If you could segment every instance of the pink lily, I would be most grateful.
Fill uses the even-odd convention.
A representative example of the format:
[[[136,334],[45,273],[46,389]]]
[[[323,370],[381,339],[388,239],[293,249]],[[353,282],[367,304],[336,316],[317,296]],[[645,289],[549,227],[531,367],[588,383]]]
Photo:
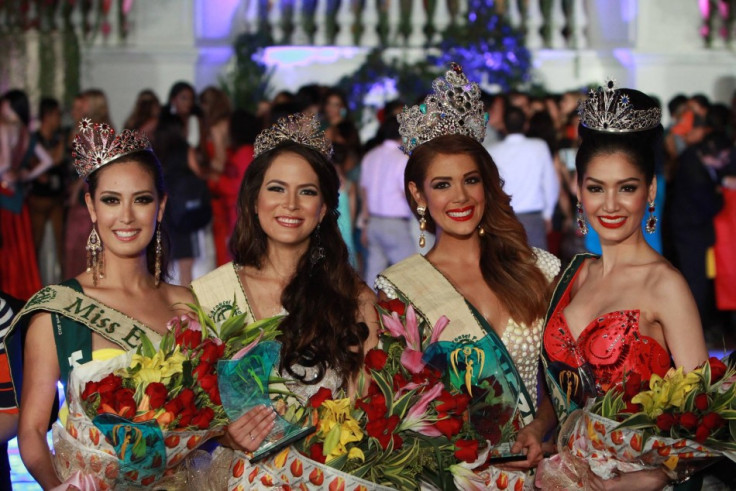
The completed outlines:
[[[430,421],[427,412],[428,405],[438,397],[444,388],[442,384],[437,384],[425,392],[416,404],[415,404],[407,411],[406,415],[400,425],[399,431],[409,429],[428,436],[439,436],[442,434],[433,426],[434,421]]]
[[[394,338],[405,338],[407,346],[415,350],[420,350],[418,328],[416,315],[412,306],[409,306],[406,315],[406,325],[403,325],[397,313],[393,311],[390,316],[385,314],[381,315],[384,326]]]
[[[239,360],[259,343],[264,334],[263,330],[261,330],[260,333],[256,339],[244,347],[233,355],[231,359],[234,360]]]
[[[438,320],[433,328],[431,333],[430,344],[434,343],[439,341],[439,337],[450,321],[447,317],[443,315]]]
[[[192,313],[186,313],[171,319],[166,326],[169,331],[173,330],[175,335],[178,336],[185,328],[194,331],[202,331],[202,327],[197,318]]]

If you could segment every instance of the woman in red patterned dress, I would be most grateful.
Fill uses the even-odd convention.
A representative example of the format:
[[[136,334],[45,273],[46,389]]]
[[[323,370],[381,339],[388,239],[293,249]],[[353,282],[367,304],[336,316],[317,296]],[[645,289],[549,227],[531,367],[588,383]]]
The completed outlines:
[[[584,234],[590,226],[601,236],[602,256],[588,254],[576,256],[563,275],[554,295],[543,337],[543,356],[547,371],[547,380],[561,422],[572,411],[584,405],[586,398],[601,395],[634,372],[646,380],[654,373],[663,376],[671,366],[683,367],[688,371],[703,363],[708,356],[696,305],[685,279],[671,264],[646,243],[641,225],[644,214],[648,213],[646,231],[652,233],[657,221],[653,204],[657,185],[654,175],[654,150],[661,138],[660,111],[652,99],[640,92],[628,89],[616,89],[610,81],[605,88],[592,95],[580,108],[582,143],[575,158],[578,175],[578,226]],[[594,487],[602,489],[662,489],[668,480],[663,472],[656,470],[628,473],[607,481],[594,478]]]

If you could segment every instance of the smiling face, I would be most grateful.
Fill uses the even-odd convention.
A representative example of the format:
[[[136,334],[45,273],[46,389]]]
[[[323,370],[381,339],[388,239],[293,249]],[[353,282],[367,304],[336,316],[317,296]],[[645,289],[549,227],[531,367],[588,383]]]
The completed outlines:
[[[419,206],[425,206],[439,232],[458,237],[465,237],[474,234],[482,218],[485,205],[485,198],[483,182],[476,161],[469,155],[460,153],[458,154],[437,154],[429,163],[421,189],[413,182],[409,182],[409,190]]]
[[[130,161],[111,164],[98,170],[97,182],[93,197],[87,192],[85,199],[92,220],[96,225],[107,254],[128,258],[146,255],[146,248],[151,241],[156,229],[156,223],[163,218],[166,197],[159,198],[155,186],[154,178],[150,172],[138,162]]]
[[[627,155],[621,152],[600,154],[592,158],[583,177],[579,198],[591,225],[600,236],[602,242],[622,242],[641,236],[641,222],[647,207],[647,202],[652,201],[656,194],[656,179],[647,185],[645,176],[630,160]]]
[[[312,233],[325,215],[327,208],[320,189],[318,176],[307,160],[301,156],[291,152],[284,152],[275,157],[266,171],[257,198],[255,208],[260,226],[266,234],[269,244],[280,244],[292,246],[307,247]]]

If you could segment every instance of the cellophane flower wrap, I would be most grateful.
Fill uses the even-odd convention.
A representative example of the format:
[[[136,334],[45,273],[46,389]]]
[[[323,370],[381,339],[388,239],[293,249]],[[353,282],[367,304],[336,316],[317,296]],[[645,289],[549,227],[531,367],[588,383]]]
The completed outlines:
[[[503,472],[487,467],[487,457],[502,443],[511,440],[516,428],[514,402],[505,398],[504,383],[494,376],[480,377],[481,367],[477,365],[473,375],[471,358],[480,365],[493,366],[492,360],[485,360],[479,350],[455,351],[440,349],[439,336],[449,321],[443,317],[433,327],[418,319],[412,307],[399,300],[378,305],[382,328],[381,347],[368,352],[365,359],[365,371],[359,379],[356,397],[350,398],[345,394],[335,394],[324,388],[317,392],[295,416],[316,427],[316,432],[297,445],[299,453],[289,448],[274,459],[273,466],[284,471],[280,475],[304,475],[304,480],[298,484],[302,489],[324,489],[328,484],[342,486],[346,489],[418,489],[425,483],[440,489],[486,489],[494,487],[522,490],[529,483],[523,473]],[[440,355],[455,362],[439,369],[431,365],[430,360]],[[473,424],[473,414],[496,417],[490,425]]]
[[[661,469],[673,480],[681,480],[717,459],[725,457],[736,462],[736,367],[727,365],[716,358],[711,359],[688,374],[681,368],[671,369],[663,377],[653,374],[649,380],[643,380],[635,373],[626,374],[622,383],[614,387],[601,397],[589,400],[586,408],[575,411],[567,419],[561,429],[558,442],[559,454],[540,465],[537,483],[544,483],[546,489],[565,489],[586,488],[591,472],[603,479],[609,479],[622,472],[656,469]]]
[[[65,426],[55,422],[53,429],[55,455],[54,464],[63,481],[79,473],[93,476],[99,489],[158,486],[168,489],[182,488],[192,478],[180,464],[208,439],[220,435],[228,420],[221,403],[216,370],[218,360],[231,354],[257,338],[274,338],[276,324],[269,320],[246,325],[244,315],[232,315],[218,326],[196,305],[191,304],[192,312],[175,317],[168,324],[169,330],[156,347],[144,336],[140,348],[109,360],[88,362],[75,368],[70,375],[67,398],[69,413]]]

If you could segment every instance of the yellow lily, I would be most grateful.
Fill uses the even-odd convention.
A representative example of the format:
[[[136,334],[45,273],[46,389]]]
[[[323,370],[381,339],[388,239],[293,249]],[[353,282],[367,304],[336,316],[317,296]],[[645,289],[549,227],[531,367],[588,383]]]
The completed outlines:
[[[353,418],[350,412],[351,409],[350,398],[334,400],[326,400],[321,407],[321,415],[319,424],[320,428],[320,435],[325,441],[323,452],[327,461],[348,453],[347,444],[359,441],[363,439],[363,433],[357,420]],[[350,451],[355,458],[364,458],[361,451],[360,456],[355,452]]]
[[[697,372],[691,372],[685,375],[682,367],[675,369],[670,369],[663,378],[655,374],[652,375],[650,381],[650,390],[642,392],[632,398],[632,402],[643,406],[643,411],[651,418],[655,418],[662,414],[666,409],[673,407],[681,409],[689,393],[697,386],[701,379]]]

